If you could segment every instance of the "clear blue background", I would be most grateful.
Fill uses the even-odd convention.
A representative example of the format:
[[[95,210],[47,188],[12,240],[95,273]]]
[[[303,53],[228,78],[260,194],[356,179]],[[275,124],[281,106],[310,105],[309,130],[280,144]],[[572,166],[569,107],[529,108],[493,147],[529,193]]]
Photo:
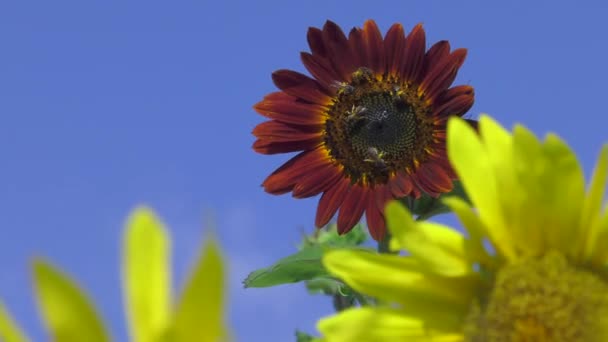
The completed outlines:
[[[170,228],[173,236],[176,277],[180,285],[198,250],[208,218],[212,217],[230,263],[230,292],[229,319],[238,341],[291,341],[295,327],[313,332],[316,319],[333,311],[327,298],[308,296],[302,285],[243,290],[240,283],[247,273],[292,252],[303,234],[312,231],[317,199],[300,200],[265,194],[260,186],[265,176],[289,158],[285,155],[263,156],[251,151],[253,126],[264,120],[250,108],[267,93],[275,90],[270,78],[271,72],[282,67],[303,71],[298,52],[308,49],[305,38],[308,26],[320,26],[330,18],[347,30],[373,17],[384,32],[393,22],[401,22],[408,30],[420,21],[426,26],[428,43],[447,38],[454,47],[468,47],[469,56],[456,81],[476,87],[476,103],[469,114],[490,113],[507,126],[521,121],[539,134],[554,130],[567,140],[579,155],[588,174],[601,144],[608,139],[606,134],[608,61],[608,7],[600,1],[561,2],[551,1],[271,1],[91,2],[69,1],[24,1],[0,2],[0,296],[36,342],[46,339],[34,306],[28,265],[34,255],[45,256],[76,277],[94,298],[117,340],[127,340],[120,294],[119,259],[122,230],[127,213],[137,204],[146,203],[155,208]]]

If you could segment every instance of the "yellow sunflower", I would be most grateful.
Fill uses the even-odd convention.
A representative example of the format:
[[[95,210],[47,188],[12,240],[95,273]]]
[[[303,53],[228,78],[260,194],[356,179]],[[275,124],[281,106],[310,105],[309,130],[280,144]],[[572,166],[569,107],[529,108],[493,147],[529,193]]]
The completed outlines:
[[[318,327],[327,341],[608,341],[608,209],[602,206],[608,170],[608,145],[603,147],[587,191],[582,169],[574,154],[562,140],[550,133],[541,143],[527,128],[517,125],[511,135],[489,117],[481,117],[478,134],[461,119],[451,119],[448,126],[448,155],[476,210],[459,198],[447,198],[446,202],[464,224],[465,235],[452,228],[432,222],[415,222],[407,211],[397,203],[389,203],[386,212],[388,227],[392,234],[391,248],[406,250],[408,256],[386,255],[344,250],[328,252],[323,261],[326,267],[357,291],[377,297],[381,304],[376,307],[353,308],[320,321]]]

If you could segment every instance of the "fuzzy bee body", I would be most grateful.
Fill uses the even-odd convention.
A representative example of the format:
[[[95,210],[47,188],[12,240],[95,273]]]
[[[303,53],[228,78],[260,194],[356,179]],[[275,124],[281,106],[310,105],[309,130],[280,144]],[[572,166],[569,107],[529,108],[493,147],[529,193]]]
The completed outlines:
[[[329,86],[334,89],[336,90],[336,94],[339,95],[343,95],[347,96],[352,95],[355,91],[355,87],[350,84],[345,82],[335,81]]]
[[[372,78],[373,78],[374,74],[372,70],[366,67],[362,67],[358,69],[352,74],[352,82],[356,84],[360,84],[369,82]]]
[[[386,170],[387,168],[386,162],[383,158],[385,154],[384,152],[378,151],[378,149],[374,147],[369,147],[367,150],[368,158],[363,160],[366,162],[374,164],[375,167],[381,170]]]

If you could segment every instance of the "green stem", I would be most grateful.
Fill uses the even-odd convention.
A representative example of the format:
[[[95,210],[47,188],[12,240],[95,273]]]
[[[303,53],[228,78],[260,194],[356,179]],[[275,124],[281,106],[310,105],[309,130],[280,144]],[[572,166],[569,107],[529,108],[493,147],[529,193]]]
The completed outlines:
[[[384,237],[381,241],[378,242],[378,247],[377,249],[379,253],[391,253],[391,251],[389,249],[389,245],[391,237],[391,234],[387,231]]]

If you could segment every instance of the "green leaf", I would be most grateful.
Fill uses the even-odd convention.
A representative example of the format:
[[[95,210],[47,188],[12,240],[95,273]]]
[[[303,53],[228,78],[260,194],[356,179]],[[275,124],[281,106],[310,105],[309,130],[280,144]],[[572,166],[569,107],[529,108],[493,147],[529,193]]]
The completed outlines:
[[[45,261],[37,258],[33,264],[34,283],[40,312],[53,341],[64,342],[78,342],[82,341],[93,342],[101,342],[110,340],[94,307],[86,296],[71,279]]]
[[[310,280],[328,275],[321,262],[322,256],[325,250],[333,249],[352,248],[363,249],[363,247],[357,247],[367,240],[367,234],[361,225],[356,225],[350,233],[343,235],[338,235],[336,224],[329,226],[325,229],[318,230],[311,236],[306,237],[304,241],[299,247],[299,251],[278,261],[270,266],[251,272],[243,282],[245,288],[254,288],[269,287],[284,284]]]
[[[296,253],[282,259],[271,266],[257,270],[249,274],[247,278],[243,281],[245,288],[254,287],[258,288],[263,287],[267,287],[313,279],[313,278],[328,275],[321,262],[321,258],[323,254],[324,246],[316,245],[301,250]]]
[[[228,334],[224,325],[224,297],[225,273],[220,250],[216,243],[211,239],[207,239],[204,249],[190,276],[179,301],[174,315],[169,340],[185,342],[195,341],[202,342],[213,342],[225,340]]]
[[[298,246],[299,251],[291,255],[281,259],[270,266],[251,272],[243,282],[245,288],[254,287],[254,288],[269,287],[284,284],[310,280],[328,275],[321,262],[321,258],[324,252],[329,249],[352,248],[362,248],[358,247],[367,240],[367,234],[360,224],[355,226],[352,231],[344,235],[339,235],[335,223],[324,229],[320,229],[310,236],[305,237],[303,243]]]
[[[8,311],[5,307],[1,301],[0,303],[0,341],[7,342],[25,342],[30,340],[25,335],[11,316]]]
[[[296,341],[299,342],[311,342],[315,341],[316,337],[307,333],[298,330],[297,329],[295,333],[296,337]]]
[[[131,338],[135,341],[152,341],[162,335],[168,324],[170,311],[171,295],[170,243],[162,223],[149,208],[140,207],[133,211],[128,221],[124,237],[123,254],[123,292]]]
[[[419,199],[415,200],[412,212],[418,216],[416,220],[426,220],[434,216],[450,212],[452,211],[448,206],[443,203],[442,198],[449,196],[453,196],[461,198],[468,202],[470,202],[460,181],[456,180],[453,183],[453,190],[448,193],[441,194],[438,198],[434,198],[424,193]]]

